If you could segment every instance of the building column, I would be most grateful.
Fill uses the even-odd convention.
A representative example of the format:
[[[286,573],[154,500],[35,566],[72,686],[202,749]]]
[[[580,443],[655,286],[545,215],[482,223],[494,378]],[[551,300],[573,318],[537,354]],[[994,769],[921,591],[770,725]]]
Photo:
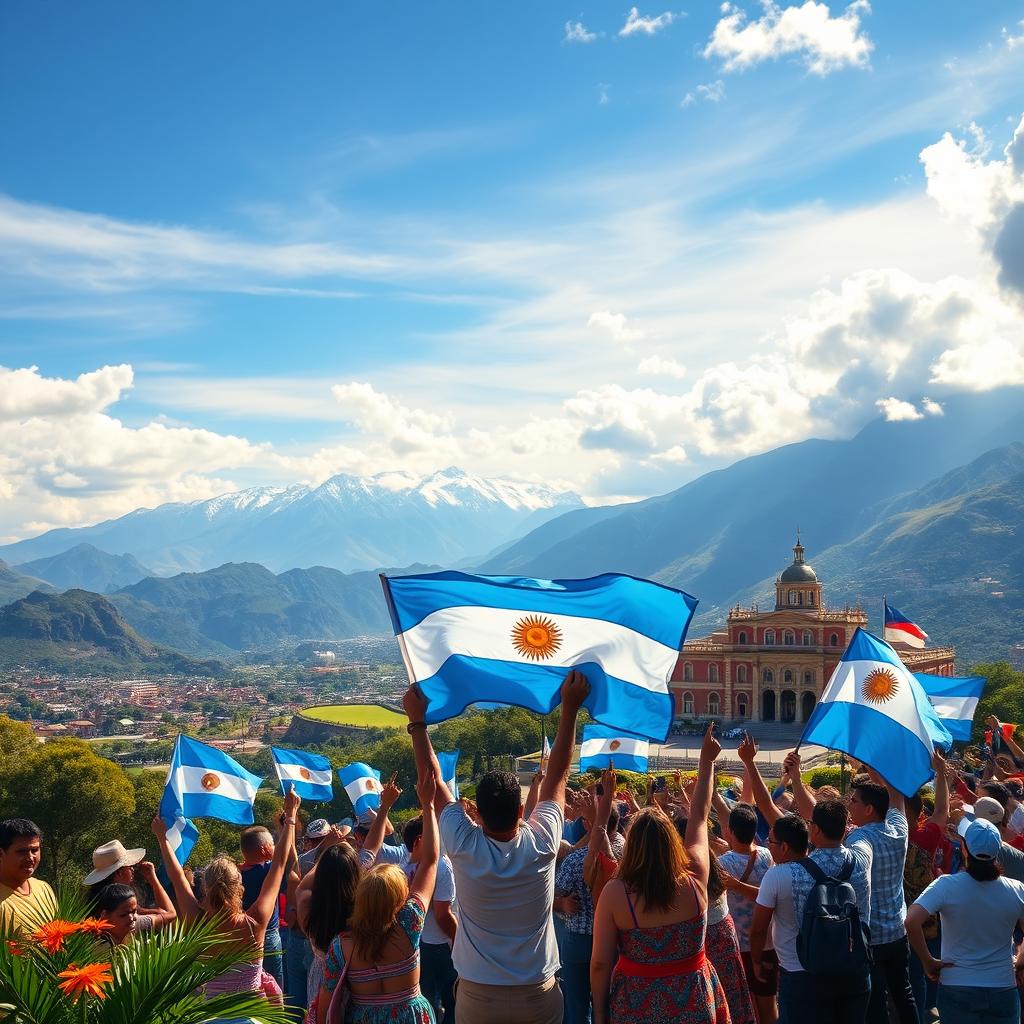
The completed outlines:
[[[735,715],[734,683],[732,675],[732,665],[731,658],[726,656],[724,660],[723,672],[724,678],[722,689],[722,704],[721,702],[722,713],[721,717],[726,720],[730,719]]]

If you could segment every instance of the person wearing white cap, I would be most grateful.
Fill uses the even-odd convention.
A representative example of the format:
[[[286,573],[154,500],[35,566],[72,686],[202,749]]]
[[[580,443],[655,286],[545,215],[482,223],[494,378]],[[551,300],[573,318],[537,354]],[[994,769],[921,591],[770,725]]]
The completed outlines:
[[[100,893],[108,886],[114,884],[135,887],[135,872],[137,867],[144,882],[152,891],[157,906],[150,908],[138,908],[136,931],[151,931],[173,922],[177,916],[170,898],[158,880],[154,864],[145,860],[146,851],[142,848],[127,850],[119,840],[113,840],[94,849],[92,856],[93,870],[83,879],[83,884],[88,890],[87,898],[90,909],[94,913]]]
[[[1013,957],[1013,932],[1018,923],[1024,924],[1024,883],[1003,877],[998,860],[1002,845],[999,829],[990,820],[964,818],[957,828],[964,848],[965,870],[957,874],[941,876],[929,885],[907,911],[906,926],[910,943],[929,977],[939,982],[937,1004],[942,1024],[1019,1024],[1020,1004],[1016,981],[1024,971],[1024,956]],[[928,950],[923,927],[930,916],[938,913],[941,924],[941,957],[935,958]]]

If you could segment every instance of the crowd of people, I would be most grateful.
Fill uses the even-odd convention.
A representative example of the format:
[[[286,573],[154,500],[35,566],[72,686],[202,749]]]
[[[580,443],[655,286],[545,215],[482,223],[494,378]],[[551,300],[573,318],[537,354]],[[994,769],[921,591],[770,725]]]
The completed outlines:
[[[495,770],[480,778],[473,801],[456,799],[443,780],[425,723],[426,701],[414,686],[403,699],[416,761],[419,814],[395,834],[388,815],[402,792],[394,777],[383,789],[377,814],[348,826],[317,819],[302,825],[295,791],[287,793],[275,833],[256,825],[241,834],[239,859],[222,854],[193,872],[177,864],[159,816],[152,822],[172,896],[145,855],[114,840],[98,848],[83,886],[90,913],[110,924],[102,939],[115,948],[175,922],[210,917],[239,956],[231,970],[207,985],[207,993],[262,992],[310,1024],[804,1024],[927,1024],[1017,1024],[1022,1019],[1018,985],[1024,975],[1024,752],[1010,741],[1007,759],[972,773],[934,754],[934,785],[906,798],[870,767],[854,775],[847,798],[831,787],[806,786],[798,752],[785,759],[783,782],[772,791],[757,769],[757,745],[747,737],[739,748],[742,777],[716,779],[720,745],[712,727],[705,733],[696,777],[650,788],[642,800],[619,786],[612,766],[584,790],[567,789],[579,710],[590,688],[583,674],[572,670],[562,685],[558,733],[525,801],[516,775]],[[57,912],[53,890],[36,875],[44,837],[30,820],[0,821],[0,928],[10,936]]]

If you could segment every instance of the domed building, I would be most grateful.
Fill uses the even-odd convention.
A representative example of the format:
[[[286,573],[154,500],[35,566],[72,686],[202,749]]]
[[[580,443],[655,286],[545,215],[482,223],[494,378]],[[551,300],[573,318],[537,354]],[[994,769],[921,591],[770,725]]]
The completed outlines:
[[[734,607],[729,614],[725,629],[684,643],[670,683],[676,704],[676,717],[685,720],[697,718],[761,722],[804,723],[810,716],[820,695],[858,626],[868,628],[868,616],[861,608],[846,606],[839,611],[826,608],[821,583],[807,560],[798,533],[793,562],[775,580],[775,608],[761,611],[756,604],[748,608]],[[954,675],[955,648],[946,646],[915,649],[894,644],[902,660],[912,672]]]

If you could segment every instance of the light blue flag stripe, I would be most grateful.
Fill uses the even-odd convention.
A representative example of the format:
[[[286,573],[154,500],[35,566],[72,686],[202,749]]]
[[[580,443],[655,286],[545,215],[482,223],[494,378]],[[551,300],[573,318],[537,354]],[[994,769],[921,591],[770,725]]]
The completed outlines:
[[[915,673],[915,677],[921,685],[940,718],[954,740],[964,742],[970,741],[976,706],[982,695],[987,679],[981,676],[953,677],[940,676],[926,673]]]
[[[450,752],[437,752],[436,755],[441,772],[442,779],[448,786],[454,798],[459,799],[457,775],[457,766],[460,754],[460,749]]]
[[[619,574],[609,574],[581,580],[550,580],[497,576],[478,576],[452,571],[384,579],[396,634],[412,628],[433,612],[448,607],[485,607],[601,619],[617,623],[666,646],[680,648],[698,601],[688,594],[653,582]]]
[[[192,822],[185,818],[180,817],[170,822],[165,822],[168,826],[168,841],[179,864],[184,867],[198,839],[198,830]]]
[[[320,802],[333,800],[333,771],[330,761],[324,755],[287,748],[280,748],[272,746],[271,750],[283,795],[287,792],[289,786],[294,786],[296,794],[304,801]]]
[[[583,728],[579,769],[581,773],[591,769],[603,770],[613,766],[615,770],[631,771],[643,774],[648,771],[649,757],[620,746],[616,749],[603,750],[599,753],[589,756],[584,755],[585,745],[595,742],[599,743],[604,747],[615,743],[629,746],[638,743],[644,744],[641,749],[646,749],[648,741],[617,729],[597,724],[588,724]]]
[[[370,810],[376,810],[380,805],[380,772],[362,762],[356,762],[339,769],[337,774],[349,797],[357,818],[363,815]]]
[[[185,736],[179,736],[175,744],[168,780],[160,808],[161,818],[172,823],[177,815],[192,818],[210,817],[241,825],[254,823],[252,803],[256,791],[262,783],[262,778],[249,772],[223,751]],[[212,777],[209,787],[202,785],[201,781],[207,774]],[[184,780],[189,778],[195,780],[191,785]]]

